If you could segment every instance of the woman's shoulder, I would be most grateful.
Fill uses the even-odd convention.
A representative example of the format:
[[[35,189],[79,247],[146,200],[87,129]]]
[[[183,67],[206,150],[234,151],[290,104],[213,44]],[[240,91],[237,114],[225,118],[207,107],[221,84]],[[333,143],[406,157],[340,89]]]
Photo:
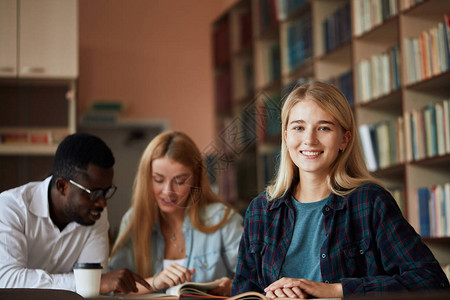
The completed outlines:
[[[213,202],[215,203],[210,203],[206,205],[202,212],[202,217],[206,219],[222,219],[223,215],[224,215],[228,208],[228,206],[223,203],[219,202]]]
[[[214,202],[216,203],[211,203],[206,206],[202,212],[202,217],[207,223],[214,224],[220,222],[229,208],[229,206],[228,206],[223,203],[219,202]],[[236,212],[232,211],[233,217],[230,219],[239,218],[239,214]],[[235,216],[238,215],[238,217]]]
[[[227,207],[224,203],[218,202],[213,202],[215,203],[211,203],[205,206],[204,212],[204,216],[206,217],[210,217],[220,213],[226,211]]]
[[[124,214],[122,218],[122,221],[126,221],[125,220],[129,221],[132,217],[134,213],[134,210],[131,206]]]
[[[367,193],[375,195],[389,194],[389,192],[383,187],[376,183],[370,182],[369,183],[365,183],[357,187],[351,194],[356,195],[362,193]]]
[[[119,232],[120,232],[124,231],[133,218],[134,210],[131,206],[124,214],[122,217],[120,225],[120,229]]]
[[[358,204],[367,203],[367,204],[371,203],[373,204],[377,202],[386,202],[386,200],[393,200],[392,196],[388,190],[376,183],[369,182],[371,183],[366,183],[359,186],[352,191],[352,192],[345,196],[347,202],[351,202],[354,204],[356,201]]]
[[[254,216],[268,213],[269,211],[283,209],[287,207],[291,194],[289,190],[282,196],[271,199],[267,191],[263,191],[251,201],[246,211],[246,215],[252,215]]]

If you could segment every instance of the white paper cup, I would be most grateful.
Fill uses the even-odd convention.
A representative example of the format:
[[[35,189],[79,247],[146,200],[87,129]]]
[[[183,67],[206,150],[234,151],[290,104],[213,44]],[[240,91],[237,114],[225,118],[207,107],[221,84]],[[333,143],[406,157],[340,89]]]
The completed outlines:
[[[76,288],[76,292],[82,296],[86,298],[99,296],[100,287],[100,283],[102,267],[100,263],[76,263],[73,269],[74,273]]]

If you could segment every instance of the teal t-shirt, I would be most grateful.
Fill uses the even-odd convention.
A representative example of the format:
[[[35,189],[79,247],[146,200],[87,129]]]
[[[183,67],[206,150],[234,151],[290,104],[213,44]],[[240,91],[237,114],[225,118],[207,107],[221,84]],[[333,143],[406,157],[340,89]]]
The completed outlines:
[[[325,239],[325,232],[323,224],[323,215],[322,208],[332,199],[328,197],[317,202],[309,203],[301,203],[297,201],[292,197],[291,200],[295,210],[295,225],[292,240],[287,252],[281,271],[281,277],[302,278],[315,281],[322,282],[320,267],[320,249]]]

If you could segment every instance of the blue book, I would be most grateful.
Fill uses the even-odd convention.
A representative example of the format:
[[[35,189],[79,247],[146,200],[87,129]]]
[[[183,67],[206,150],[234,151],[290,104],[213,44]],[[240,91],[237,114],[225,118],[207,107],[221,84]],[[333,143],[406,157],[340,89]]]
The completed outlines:
[[[431,119],[431,135],[432,149],[432,153],[434,156],[438,154],[437,134],[437,130],[436,125],[437,127],[436,120],[436,113],[434,104],[430,104],[429,107]]]
[[[423,187],[417,190],[418,194],[419,213],[419,217],[420,233],[422,237],[430,237],[430,219],[429,208],[430,196],[430,192],[428,188]]]

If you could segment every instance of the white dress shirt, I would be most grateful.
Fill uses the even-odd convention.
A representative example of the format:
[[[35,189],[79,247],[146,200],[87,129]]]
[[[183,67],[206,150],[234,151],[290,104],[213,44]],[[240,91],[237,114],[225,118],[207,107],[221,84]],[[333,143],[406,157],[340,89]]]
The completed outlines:
[[[52,221],[49,213],[48,190],[51,177],[41,182],[34,182],[0,193],[0,288],[46,288],[76,290],[72,268],[76,262],[100,262],[106,272],[109,247],[108,234],[109,226],[106,209],[102,213],[101,217],[93,226],[84,226],[74,222],[69,223],[61,232]]]

